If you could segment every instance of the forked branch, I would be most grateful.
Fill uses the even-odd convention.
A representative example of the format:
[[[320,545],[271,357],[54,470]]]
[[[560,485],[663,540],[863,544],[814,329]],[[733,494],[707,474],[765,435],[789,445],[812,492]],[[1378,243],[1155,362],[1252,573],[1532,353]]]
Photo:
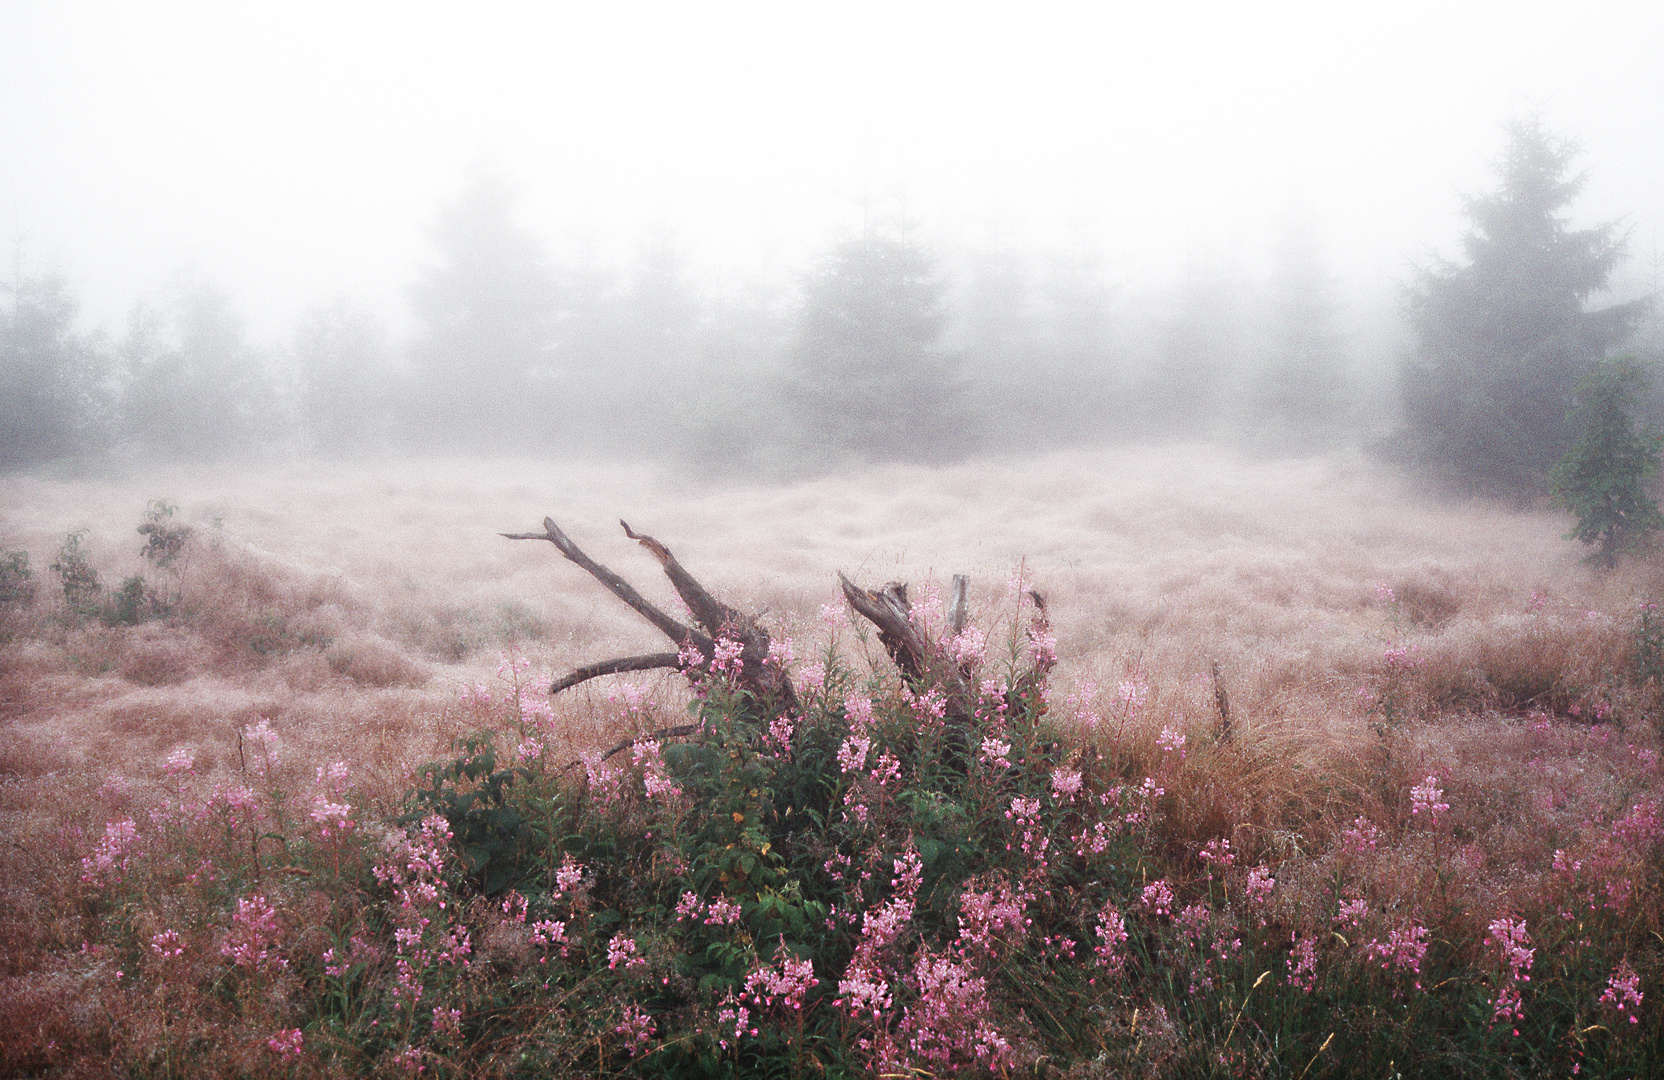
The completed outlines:
[[[587,556],[550,518],[545,518],[543,533],[500,534],[509,539],[549,540],[567,558],[606,586],[620,600],[647,619],[680,648],[677,653],[656,653],[610,659],[581,667],[551,684],[552,695],[594,678],[617,673],[675,667],[697,682],[710,676],[717,638],[730,640],[740,645],[738,673],[735,677],[739,689],[749,692],[763,710],[796,711],[798,699],[786,673],[769,659],[769,634],[755,619],[718,600],[679,563],[667,547],[651,537],[637,533],[624,521],[619,521],[626,535],[653,553],[700,628],[686,626],[651,603],[619,575]],[[697,663],[689,658],[697,653]]]

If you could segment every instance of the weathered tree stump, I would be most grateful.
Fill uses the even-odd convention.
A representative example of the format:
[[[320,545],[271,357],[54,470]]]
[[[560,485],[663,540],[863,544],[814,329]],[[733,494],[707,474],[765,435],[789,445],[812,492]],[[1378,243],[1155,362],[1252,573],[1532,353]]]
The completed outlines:
[[[535,539],[551,541],[563,555],[589,573],[627,605],[638,612],[678,646],[678,651],[614,658],[581,667],[551,684],[550,694],[556,694],[597,677],[631,671],[676,667],[696,684],[710,677],[719,639],[740,645],[737,688],[750,693],[759,706],[771,714],[798,711],[798,700],[787,673],[777,663],[769,662],[770,639],[767,630],[754,618],[716,599],[683,567],[666,547],[651,537],[634,532],[626,522],[620,521],[626,536],[638,542],[656,557],[698,626],[689,627],[660,610],[612,570],[588,557],[550,518],[545,518],[543,533],[500,534],[510,539]]]
[[[608,659],[580,667],[550,684],[553,695],[604,675],[664,668],[678,668],[696,685],[710,678],[717,663],[719,641],[740,646],[736,688],[749,694],[759,710],[759,721],[800,710],[788,673],[769,658],[770,637],[758,620],[718,600],[684,568],[664,545],[620,522],[626,535],[654,554],[698,626],[690,627],[661,611],[612,570],[590,558],[548,517],[541,533],[500,534],[507,538],[546,540],[650,622],[677,646],[677,650]],[[919,695],[940,688],[944,697],[944,720],[952,743],[963,749],[975,716],[977,689],[972,683],[973,667],[952,655],[951,644],[968,623],[967,576],[954,576],[944,638],[934,640],[914,618],[905,583],[890,582],[876,592],[860,587],[839,572],[842,591],[850,606],[878,630],[879,638],[906,684]],[[1034,701],[1054,664],[1046,605],[1039,592],[1029,592],[1036,611],[1029,633],[1036,646],[1033,665],[1016,677],[1006,691],[1005,706]],[[695,725],[656,731],[652,737],[671,737],[696,733]],[[608,752],[609,757],[630,745],[628,740]]]
[[[963,630],[968,618],[967,600],[968,576],[954,575],[946,616],[947,635],[933,641],[913,616],[905,582],[892,582],[875,591],[859,587],[840,572],[840,584],[850,606],[878,629],[879,638],[903,678],[917,694],[939,687],[945,695],[944,721],[961,746],[974,720],[977,690],[971,683],[972,667],[954,658],[949,645]],[[1033,700],[1055,664],[1055,655],[1047,644],[1036,648],[1033,665],[1015,678],[1007,690],[1004,704],[1011,706],[1024,699]],[[1049,642],[1049,617],[1044,599],[1036,590],[1028,593],[1036,611],[1029,633],[1033,643]]]

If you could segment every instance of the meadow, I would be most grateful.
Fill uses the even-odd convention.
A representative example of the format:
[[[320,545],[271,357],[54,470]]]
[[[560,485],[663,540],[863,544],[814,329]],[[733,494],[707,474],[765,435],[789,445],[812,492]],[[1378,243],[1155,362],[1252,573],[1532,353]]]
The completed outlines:
[[[0,890],[0,1074],[23,1076],[1270,1076],[1646,1076],[1663,1068],[1659,781],[1664,565],[1655,554],[1595,573],[1558,513],[1442,499],[1363,457],[1271,460],[1197,446],[1086,451],[937,468],[893,466],[785,484],[714,483],[666,468],[522,459],[125,469],[96,479],[0,478],[0,553],[27,551],[31,586],[0,600]],[[550,699],[549,680],[590,661],[671,646],[548,543],[504,540],[547,517],[667,611],[679,610],[656,561],[621,533],[618,518],[659,539],[716,595],[765,624],[799,697],[795,710],[742,693],[739,671],[716,659],[695,681],[673,671],[598,679]],[[905,683],[838,591],[838,571],[867,587],[906,580],[918,620],[976,690],[970,728],[944,722],[941,694]],[[942,592],[968,573],[972,627],[951,639],[943,629]],[[56,572],[69,534],[102,590],[69,596]],[[188,535],[165,557],[136,528],[147,520]],[[1044,594],[1049,620],[1037,628],[1029,588]],[[693,738],[646,737],[692,721]]]

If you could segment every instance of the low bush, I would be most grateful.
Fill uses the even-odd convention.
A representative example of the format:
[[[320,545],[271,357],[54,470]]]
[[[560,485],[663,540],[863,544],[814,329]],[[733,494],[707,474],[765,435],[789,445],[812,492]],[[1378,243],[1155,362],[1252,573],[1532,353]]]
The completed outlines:
[[[1362,783],[1308,776],[1302,799],[1259,767],[1253,744],[1138,722],[1143,692],[1123,694],[1123,715],[1068,715],[1012,681],[1032,643],[1012,630],[990,651],[979,633],[957,642],[980,690],[971,730],[949,731],[940,692],[852,664],[844,628],[810,662],[794,662],[789,641],[769,661],[792,665],[802,711],[776,716],[736,688],[734,667],[719,665],[690,703],[696,736],[666,742],[662,706],[626,690],[617,705],[636,737],[618,754],[561,762],[555,717],[521,659],[505,658],[500,690],[468,689],[458,715],[476,727],[448,759],[426,766],[393,819],[377,821],[343,763],[300,768],[265,721],[241,729],[232,779],[197,777],[191,751],[174,751],[160,791],[104,793],[117,812],[83,842],[81,911],[88,938],[67,972],[105,1015],[106,1058],[143,1075],[638,1076],[1636,1076],[1661,1058],[1659,919],[1664,826],[1643,767],[1621,771],[1537,842],[1556,845],[1498,892],[1478,870],[1498,821],[1532,813],[1418,767],[1404,715],[1383,731]],[[1657,754],[1543,714],[1508,727],[1544,763]],[[1198,801],[1236,785],[1241,809],[1203,814]],[[47,1073],[63,1043],[28,1060]]]

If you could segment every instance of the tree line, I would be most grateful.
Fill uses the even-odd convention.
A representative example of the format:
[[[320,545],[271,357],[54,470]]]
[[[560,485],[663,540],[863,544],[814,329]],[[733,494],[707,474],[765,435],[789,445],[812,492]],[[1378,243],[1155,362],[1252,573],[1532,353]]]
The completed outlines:
[[[124,452],[210,460],[245,453],[639,453],[770,472],[875,461],[949,461],[974,452],[1043,449],[1097,440],[1166,434],[1324,445],[1352,430],[1362,396],[1337,285],[1309,234],[1291,231],[1263,281],[1222,260],[1201,260],[1168,294],[1118,295],[1099,264],[1084,258],[1043,258],[1000,246],[955,252],[954,269],[913,222],[880,219],[828,245],[799,273],[698,287],[672,239],[650,238],[621,270],[580,257],[558,260],[514,216],[514,192],[500,176],[479,177],[438,215],[431,233],[435,257],[406,289],[416,332],[396,343],[376,315],[346,300],[306,314],[279,346],[254,344],[230,297],[205,282],[181,283],[163,303],[137,306],[119,336],[79,331],[75,296],[60,278],[15,275],[0,302],[0,465],[19,468],[66,456]]]
[[[875,461],[947,461],[978,452],[1016,452],[1115,439],[1225,439],[1275,451],[1311,451],[1365,439],[1471,488],[1546,493],[1554,466],[1573,444],[1579,384],[1618,351],[1658,352],[1658,321],[1646,302],[1595,305],[1626,249],[1617,225],[1572,229],[1567,213],[1581,186],[1576,147],[1532,118],[1510,124],[1494,192],[1469,198],[1461,259],[1424,266],[1404,288],[1408,338],[1396,385],[1377,370],[1312,229],[1291,217],[1258,276],[1230,257],[1197,257],[1172,286],[1151,291],[1113,284],[1091,248],[1042,256],[997,243],[944,253],[913,221],[869,213],[860,229],[829,244],[789,281],[759,277],[697,287],[673,239],[650,237],[622,269],[580,253],[558,258],[516,218],[514,189],[501,175],[479,174],[434,219],[433,257],[406,289],[416,332],[398,343],[372,313],[346,300],[306,314],[280,346],[256,346],[228,296],[201,282],[178,289],[166,304],[138,306],[119,337],[78,331],[75,296],[61,280],[15,273],[0,308],[0,466],[20,467],[66,456],[121,452],[210,459],[254,452],[315,455],[427,453],[645,454],[696,462],[713,469],[770,473]],[[1657,400],[1649,382],[1634,395],[1643,413]]]

